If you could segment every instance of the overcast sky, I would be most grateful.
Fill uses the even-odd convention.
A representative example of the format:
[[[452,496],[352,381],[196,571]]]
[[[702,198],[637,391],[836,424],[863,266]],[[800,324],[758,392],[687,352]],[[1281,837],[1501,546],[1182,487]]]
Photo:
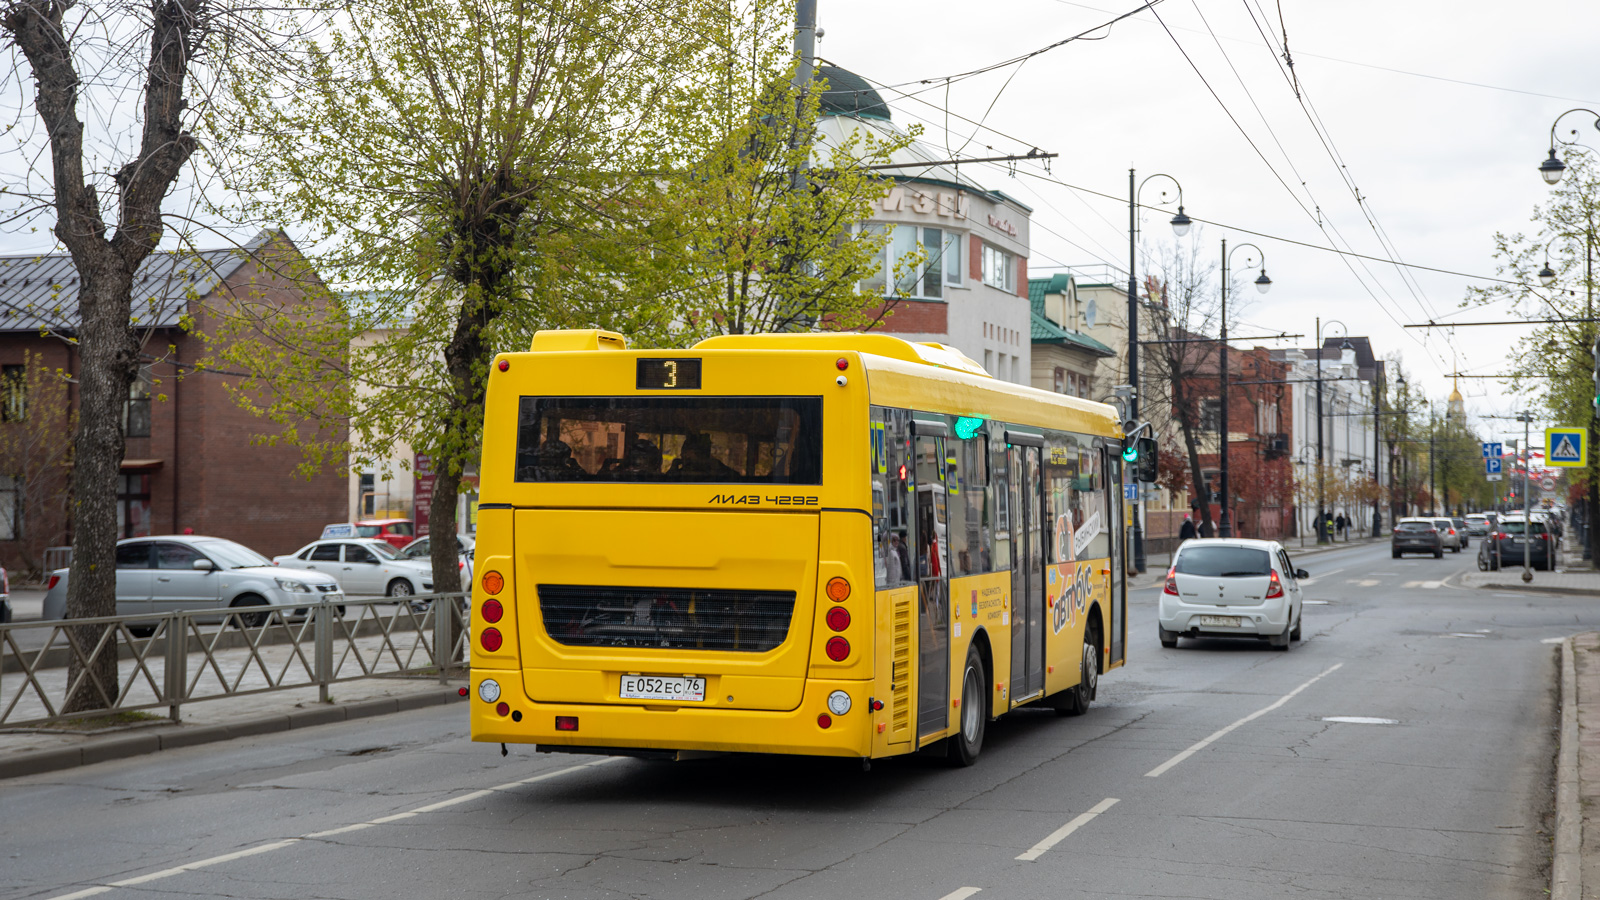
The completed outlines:
[[[977,131],[966,155],[1042,150],[1059,153],[1049,177],[1123,199],[1105,200],[1033,177],[994,169],[973,176],[1034,206],[1031,274],[1055,264],[1127,263],[1127,169],[1179,178],[1188,214],[1321,247],[1341,238],[1360,253],[1388,256],[1322,144],[1256,24],[1281,42],[1284,28],[1300,85],[1344,166],[1402,261],[1472,274],[1493,275],[1493,233],[1522,231],[1548,190],[1537,174],[1554,117],[1575,106],[1600,107],[1600,66],[1595,65],[1600,1],[1556,0],[1527,6],[1499,1],[1287,0],[1270,0],[1167,0],[1111,28],[1010,67],[956,82],[946,90],[943,78],[1030,52],[1138,8],[1139,0],[998,0],[926,0],[914,5],[883,0],[819,0],[820,57],[932,103],[932,107],[885,89],[897,122],[924,121],[927,141],[959,148]],[[1437,399],[1448,395],[1451,368],[1478,374],[1505,372],[1507,348],[1527,328],[1477,327],[1426,335],[1399,326],[1446,317],[1468,322],[1506,318],[1490,310],[1457,311],[1470,279],[1418,271],[1410,284],[1387,263],[1342,261],[1338,255],[1206,225],[1203,238],[1217,256],[1220,239],[1255,242],[1265,251],[1273,288],[1264,298],[1252,291],[1232,333],[1304,332],[1297,346],[1313,346],[1314,318],[1341,320],[1352,335],[1369,335],[1380,356],[1396,350]],[[1509,415],[1519,406],[1496,381],[1460,380],[1474,415]],[[1146,236],[1170,241],[1169,214],[1145,213]],[[1575,114],[1562,121],[1600,148],[1592,117]],[[1517,423],[1483,419],[1481,426],[1510,436]],[[945,107],[956,116],[983,121],[993,132],[942,116]],[[1165,184],[1153,180],[1140,199],[1152,204]]]

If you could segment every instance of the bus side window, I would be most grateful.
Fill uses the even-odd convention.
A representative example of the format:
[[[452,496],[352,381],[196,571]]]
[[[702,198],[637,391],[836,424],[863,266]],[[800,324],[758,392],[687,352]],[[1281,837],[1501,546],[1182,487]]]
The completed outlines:
[[[911,564],[909,526],[914,484],[914,470],[910,452],[909,411],[874,407],[871,416],[871,472],[873,499],[874,570],[876,585],[881,588],[909,583],[916,577]]]
[[[950,546],[954,575],[967,575],[992,571],[988,527],[989,509],[992,504],[988,474],[988,437],[979,433],[966,441],[951,441],[946,453],[954,462],[947,477]]]
[[[1008,486],[1007,449],[1002,426],[996,426],[992,431],[989,439],[990,459],[990,482],[988,507],[994,512],[985,524],[989,529],[991,549],[991,571],[1006,571],[1012,567],[1011,552],[1011,529]]]

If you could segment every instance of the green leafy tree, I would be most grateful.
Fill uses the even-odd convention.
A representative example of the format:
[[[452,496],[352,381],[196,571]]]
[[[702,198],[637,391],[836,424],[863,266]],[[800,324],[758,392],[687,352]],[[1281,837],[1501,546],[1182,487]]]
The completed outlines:
[[[1497,274],[1514,283],[1470,288],[1462,306],[1510,303],[1515,313],[1529,319],[1555,319],[1555,323],[1530,326],[1508,354],[1513,391],[1534,396],[1553,421],[1572,426],[1587,426],[1591,447],[1600,434],[1594,414],[1595,323],[1583,320],[1595,318],[1593,258],[1600,253],[1600,164],[1582,150],[1565,154],[1567,173],[1532,214],[1533,232],[1494,235]],[[1582,485],[1588,522],[1600,522],[1600,459],[1591,451],[1589,468],[1571,472]],[[1589,528],[1591,551],[1600,559],[1600,527]],[[1547,265],[1555,277],[1551,285],[1545,286],[1540,275]]]
[[[884,299],[856,289],[888,237],[852,229],[890,184],[865,170],[899,145],[862,136],[815,150],[816,93],[788,88],[789,59],[780,51],[793,8],[774,0],[730,4],[699,0],[663,9],[642,0],[494,0],[486,5],[382,0],[355,8],[327,38],[302,46],[311,64],[296,83],[240,74],[212,126],[249,151],[224,168],[239,201],[230,210],[244,220],[285,222],[309,234],[308,268],[290,275],[326,292],[339,313],[316,321],[288,317],[265,303],[242,302],[214,344],[215,361],[249,373],[240,393],[317,463],[385,459],[402,445],[430,458],[435,477],[431,531],[457,530],[455,498],[480,445],[486,380],[493,353],[524,348],[540,328],[599,327],[624,333],[637,345],[658,346],[716,333],[810,327],[862,327],[884,314]],[[290,423],[315,408],[350,425],[348,446],[331,433],[297,432]],[[436,540],[432,557],[437,590],[459,586],[454,547]]]

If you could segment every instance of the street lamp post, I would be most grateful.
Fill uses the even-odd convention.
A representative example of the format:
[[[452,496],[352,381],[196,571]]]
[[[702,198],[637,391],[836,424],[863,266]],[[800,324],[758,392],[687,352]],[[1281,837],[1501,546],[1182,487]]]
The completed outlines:
[[[1319,316],[1316,320],[1317,354],[1316,383],[1317,387],[1317,442],[1318,450],[1317,479],[1318,483],[1317,542],[1320,544],[1329,542],[1325,524],[1325,462],[1326,458],[1324,440],[1324,402],[1322,368],[1323,347],[1322,334],[1322,321]],[[1341,352],[1355,349],[1348,340],[1348,329],[1342,321],[1330,320],[1329,324],[1338,324],[1344,332],[1346,336],[1340,347]]]
[[[1524,412],[1518,414],[1517,419],[1523,422],[1525,429],[1522,451],[1523,459],[1523,471],[1522,490],[1523,504],[1522,541],[1524,548],[1523,572],[1521,578],[1524,583],[1530,583],[1533,579],[1530,560],[1532,537],[1532,530],[1529,483],[1531,475],[1531,449],[1529,445],[1530,431],[1530,424],[1533,419],[1532,413]],[[1553,570],[1555,566],[1551,563],[1546,567]]]
[[[1138,228],[1138,198],[1143,186],[1152,179],[1163,178],[1170,180],[1177,189],[1178,212],[1170,221],[1176,236],[1181,237],[1188,233],[1192,223],[1183,208],[1181,184],[1172,176],[1160,173],[1145,177],[1144,182],[1136,182],[1135,169],[1129,168],[1130,197],[1130,263],[1127,296],[1128,362],[1129,384],[1132,391],[1128,406],[1128,418],[1136,423],[1140,400],[1140,387],[1138,363],[1138,308],[1136,270],[1136,247]],[[1136,497],[1132,527],[1132,540],[1135,570],[1141,574],[1148,570],[1143,527],[1143,491],[1139,490]],[[1162,202],[1165,203],[1166,192],[1162,191]]]
[[[1227,308],[1230,254],[1225,236],[1221,244],[1222,267],[1220,325],[1220,405],[1219,440],[1221,507],[1218,536],[1225,538],[1233,537],[1231,509],[1232,497],[1230,490],[1229,445],[1229,378]],[[1266,293],[1273,284],[1264,271],[1264,251],[1248,242],[1234,246],[1234,252],[1249,247],[1259,259],[1260,275],[1254,282],[1259,292]]]
[[[1574,108],[1562,113],[1553,121],[1550,129],[1549,156],[1539,166],[1540,175],[1547,185],[1554,186],[1561,180],[1567,167],[1557,156],[1557,144],[1575,147],[1577,131],[1572,130],[1573,140],[1562,140],[1555,137],[1560,120],[1573,113],[1583,113],[1595,117],[1594,127],[1600,131],[1600,114],[1588,108]],[[1593,222],[1586,212],[1585,235],[1585,265],[1586,311],[1583,331],[1585,348],[1593,352],[1594,343],[1593,324],[1594,315],[1592,262],[1595,231]],[[1590,476],[1585,508],[1586,525],[1581,558],[1592,559],[1594,538],[1593,524],[1600,513],[1600,480]],[[1600,400],[1592,407],[1588,427],[1588,437],[1592,445],[1600,434]],[[1549,265],[1547,248],[1545,267],[1537,274],[1541,284],[1548,288],[1556,282],[1556,274]]]

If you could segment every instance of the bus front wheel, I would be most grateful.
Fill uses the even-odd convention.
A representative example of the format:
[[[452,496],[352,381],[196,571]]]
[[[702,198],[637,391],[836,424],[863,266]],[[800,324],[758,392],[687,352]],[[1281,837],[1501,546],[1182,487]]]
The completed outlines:
[[[988,682],[983,662],[977,648],[975,645],[969,647],[964,668],[960,706],[959,727],[957,733],[949,739],[948,756],[952,764],[960,766],[970,766],[974,764],[982,748],[988,715],[985,691],[985,686]]]

